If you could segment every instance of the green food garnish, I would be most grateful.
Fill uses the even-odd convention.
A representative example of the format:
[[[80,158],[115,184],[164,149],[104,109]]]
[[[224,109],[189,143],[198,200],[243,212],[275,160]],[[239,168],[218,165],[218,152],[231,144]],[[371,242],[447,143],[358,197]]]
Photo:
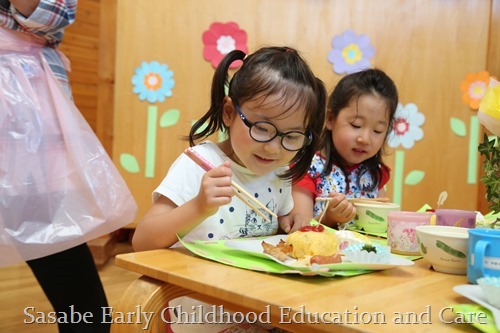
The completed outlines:
[[[376,247],[372,245],[368,244],[364,244],[364,245],[361,249],[361,251],[372,252],[377,253]]]

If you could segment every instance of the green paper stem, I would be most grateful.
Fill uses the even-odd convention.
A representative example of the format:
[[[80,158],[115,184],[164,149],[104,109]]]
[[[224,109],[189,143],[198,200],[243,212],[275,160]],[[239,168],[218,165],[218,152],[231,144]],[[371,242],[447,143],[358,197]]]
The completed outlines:
[[[402,199],[403,184],[404,164],[404,160],[405,152],[397,150],[395,153],[394,182],[393,202],[397,204],[401,205]]]
[[[155,164],[155,148],[157,128],[157,124],[158,110],[157,106],[149,105],[148,108],[147,126],[146,137],[146,144],[145,177],[150,178],[154,178]]]
[[[479,135],[480,125],[477,116],[473,115],[470,119],[470,132],[469,130],[470,135],[469,139],[468,156],[468,167],[467,184],[476,184],[477,182],[478,155]]]

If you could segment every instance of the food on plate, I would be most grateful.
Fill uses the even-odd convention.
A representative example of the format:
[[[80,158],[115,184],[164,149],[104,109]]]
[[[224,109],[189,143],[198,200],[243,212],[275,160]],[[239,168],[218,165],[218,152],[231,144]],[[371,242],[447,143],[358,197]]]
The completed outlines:
[[[264,241],[261,243],[264,250],[264,253],[266,253],[272,256],[281,261],[284,261],[289,258],[288,254],[291,253],[291,246],[287,246],[283,240],[282,241],[282,238],[276,246],[269,244]]]
[[[319,255],[315,255],[310,258],[310,264],[316,264],[320,265],[331,264],[342,263],[342,258],[343,254],[341,253],[336,253],[333,255],[327,256]]]
[[[320,224],[303,227],[299,230],[287,235],[285,240],[281,239],[277,245],[268,244],[263,240],[262,245],[264,252],[283,262],[289,259],[296,259],[297,263],[307,265],[316,264],[320,265],[342,263],[343,250],[351,244],[365,244],[370,245],[371,241],[365,236],[355,232],[346,230],[333,232],[326,229]]]
[[[307,256],[321,255],[322,256],[330,256],[336,253],[338,249],[337,239],[334,234],[334,233],[326,231],[322,225],[316,226],[307,226],[288,235],[285,243],[292,247],[291,256],[298,259],[304,258]]]
[[[374,243],[368,244],[359,243],[349,245],[343,252],[345,256],[345,262],[368,263],[385,263],[390,262],[390,246],[386,246],[379,244]]]
[[[335,236],[338,240],[338,244],[339,250],[343,250],[352,244],[371,244],[372,242],[368,237],[360,233],[348,230],[343,230],[335,232]]]

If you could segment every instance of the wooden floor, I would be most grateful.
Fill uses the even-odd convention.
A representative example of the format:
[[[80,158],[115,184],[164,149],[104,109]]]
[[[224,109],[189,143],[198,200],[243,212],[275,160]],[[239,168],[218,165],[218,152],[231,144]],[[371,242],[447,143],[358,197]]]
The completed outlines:
[[[26,318],[24,311],[25,307],[30,306],[35,307],[37,311],[41,311],[45,313],[53,311],[49,303],[28,266],[24,263],[3,268],[0,268],[0,333],[30,333],[34,332],[39,333],[49,333],[57,332],[57,324],[24,324],[23,322]],[[139,275],[121,268],[114,266],[114,259],[110,258],[99,270],[100,277],[103,283],[108,300],[110,306],[115,306],[126,289]],[[121,253],[132,252],[131,246],[126,243],[118,243],[114,250],[114,254]]]

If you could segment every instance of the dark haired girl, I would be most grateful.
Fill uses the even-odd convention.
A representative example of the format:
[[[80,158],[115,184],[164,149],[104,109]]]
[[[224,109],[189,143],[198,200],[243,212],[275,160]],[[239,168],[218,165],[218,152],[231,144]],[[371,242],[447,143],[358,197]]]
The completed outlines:
[[[285,217],[293,208],[292,183],[300,179],[307,171],[320,141],[321,132],[324,125],[326,106],[326,91],[323,84],[312,72],[308,65],[295,49],[287,47],[265,47],[248,56],[237,49],[227,54],[216,69],[212,83],[210,108],[193,126],[188,137],[192,149],[216,167],[206,172],[186,155],[182,153],[170,168],[166,177],[153,193],[154,204],[138,224],[133,239],[133,245],[136,250],[147,250],[169,247],[177,243],[178,233],[185,241],[206,240],[215,240],[272,235],[276,234],[279,226],[286,231],[296,230],[302,226]],[[275,216],[260,208],[258,213],[239,198],[232,198],[235,194],[231,182],[236,182],[268,208]],[[226,140],[216,143],[206,139],[220,131],[226,134]],[[230,64],[239,60],[244,62],[231,78],[228,72]],[[178,304],[188,307],[188,300],[184,299]],[[201,332],[202,327],[195,330]]]
[[[390,170],[382,161],[383,150],[391,129],[398,102],[398,95],[396,87],[392,79],[379,69],[369,69],[348,75],[341,79],[329,97],[327,114],[326,129],[322,137],[322,147],[315,155],[306,175],[293,189],[293,196],[296,204],[293,212],[305,216],[320,217],[327,203],[316,198],[329,198],[328,207],[321,222],[331,225],[348,222],[356,215],[356,209],[346,198],[362,198],[385,197],[384,185],[389,181]]]

